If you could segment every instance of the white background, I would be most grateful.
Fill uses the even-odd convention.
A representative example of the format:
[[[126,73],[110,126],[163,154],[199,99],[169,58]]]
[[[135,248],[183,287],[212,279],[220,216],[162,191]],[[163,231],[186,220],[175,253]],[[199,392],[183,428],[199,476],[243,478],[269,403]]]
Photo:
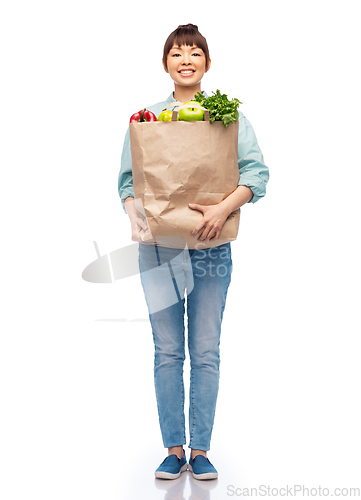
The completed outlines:
[[[208,42],[213,65],[201,83],[208,94],[217,89],[244,102],[240,108],[253,125],[271,175],[266,198],[242,208],[239,238],[232,245],[234,271],[224,318],[221,347],[221,383],[210,457],[220,474],[220,480],[201,494],[189,479],[175,498],[228,498],[227,485],[238,487],[301,485],[308,487],[360,487],[360,238],[360,94],[358,1],[310,1],[134,2],[65,0],[58,2],[3,2],[0,13],[1,70],[1,284],[2,298],[0,363],[1,497],[7,500],[24,498],[81,499],[163,498],[167,493],[154,483],[153,472],[165,455],[159,429],[153,383],[153,347],[149,321],[129,321],[148,317],[138,276],[108,284],[90,284],[81,279],[82,270],[96,258],[94,240],[102,255],[131,243],[130,228],[116,189],[124,136],[131,113],[167,98],[174,86],[160,64],[166,36],[180,24],[196,23]]]

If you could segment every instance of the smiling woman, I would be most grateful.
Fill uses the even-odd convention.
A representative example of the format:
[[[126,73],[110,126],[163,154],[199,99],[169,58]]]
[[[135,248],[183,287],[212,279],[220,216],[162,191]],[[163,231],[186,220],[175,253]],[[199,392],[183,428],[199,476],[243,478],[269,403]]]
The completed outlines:
[[[131,222],[132,240],[139,242],[139,263],[141,282],[148,307],[154,343],[154,377],[159,419],[164,447],[168,449],[168,455],[154,473],[157,478],[176,479],[188,467],[196,479],[215,479],[219,475],[207,456],[211,439],[219,384],[220,344],[221,323],[232,272],[232,263],[230,242],[224,243],[220,240],[221,231],[230,215],[248,202],[255,202],[265,195],[268,172],[251,125],[239,111],[238,134],[238,158],[235,149],[237,141],[231,141],[235,173],[226,150],[218,147],[219,161],[227,166],[226,182],[238,183],[237,187],[221,201],[215,203],[211,197],[214,185],[205,186],[203,178],[204,204],[188,203],[189,210],[200,212],[200,221],[188,235],[197,237],[197,245],[183,254],[176,248],[143,243],[141,231],[147,231],[147,225],[134,200],[132,160],[129,129],[125,138],[118,184],[119,194]],[[163,110],[194,99],[199,92],[206,98],[207,94],[201,91],[201,81],[211,64],[206,40],[199,32],[197,26],[189,24],[172,31],[165,44],[163,54],[163,66],[174,82],[174,90],[167,99],[147,108],[159,117]],[[180,190],[192,196],[193,190],[187,183],[195,171],[195,165],[200,159],[198,144],[190,133],[193,123],[153,124],[173,131],[174,136],[166,142],[162,139],[155,149],[156,160],[150,161],[151,175],[156,176],[153,168],[162,150],[170,144],[179,144],[178,157],[174,164]],[[190,372],[189,445],[191,452],[188,466],[183,446],[186,442],[184,404],[183,364],[185,357],[185,314],[187,318],[188,346],[191,368]],[[212,180],[218,172],[216,165],[206,162],[205,176]],[[162,214],[174,208],[165,196],[166,203],[161,208]],[[190,155],[183,163],[180,158],[182,148]],[[208,154],[219,142],[215,139],[206,149]],[[185,131],[187,126],[188,136],[181,138],[178,125]],[[177,229],[178,221],[173,217],[171,225]],[[158,185],[154,190],[158,195],[163,192]],[[173,205],[182,206],[179,196]],[[177,262],[177,267],[169,266],[169,262]],[[155,137],[151,136],[148,142],[154,143]],[[207,248],[207,240],[214,248]]]

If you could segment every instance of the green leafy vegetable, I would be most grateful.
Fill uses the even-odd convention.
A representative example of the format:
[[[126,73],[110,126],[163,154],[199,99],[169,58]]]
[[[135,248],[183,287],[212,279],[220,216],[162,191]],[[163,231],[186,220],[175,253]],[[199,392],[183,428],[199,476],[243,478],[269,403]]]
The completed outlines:
[[[215,121],[222,121],[223,125],[226,127],[231,123],[237,122],[239,117],[238,109],[237,109],[242,102],[235,98],[229,101],[226,94],[221,95],[220,90],[219,92],[218,88],[216,92],[213,91],[213,95],[209,97],[205,97],[199,92],[195,95],[194,99],[198,102],[205,108],[209,110],[210,118],[210,123],[213,123]]]

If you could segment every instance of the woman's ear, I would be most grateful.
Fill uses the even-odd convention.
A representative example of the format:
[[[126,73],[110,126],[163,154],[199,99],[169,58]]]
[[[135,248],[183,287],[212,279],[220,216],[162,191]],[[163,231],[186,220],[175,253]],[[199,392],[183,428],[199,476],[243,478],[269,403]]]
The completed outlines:
[[[208,72],[209,68],[210,70],[211,64],[211,59],[209,59],[207,67],[205,71],[206,72]]]
[[[164,65],[163,59],[162,62],[164,69],[166,73],[169,73],[168,68],[167,69],[166,65]]]

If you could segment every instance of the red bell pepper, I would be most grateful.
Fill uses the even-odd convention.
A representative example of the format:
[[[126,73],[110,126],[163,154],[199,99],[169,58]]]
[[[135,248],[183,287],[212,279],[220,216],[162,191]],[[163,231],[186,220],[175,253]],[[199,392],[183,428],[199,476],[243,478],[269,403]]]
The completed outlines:
[[[157,121],[157,118],[155,114],[145,108],[144,109],[132,115],[130,119],[130,123],[135,122],[152,122]]]

